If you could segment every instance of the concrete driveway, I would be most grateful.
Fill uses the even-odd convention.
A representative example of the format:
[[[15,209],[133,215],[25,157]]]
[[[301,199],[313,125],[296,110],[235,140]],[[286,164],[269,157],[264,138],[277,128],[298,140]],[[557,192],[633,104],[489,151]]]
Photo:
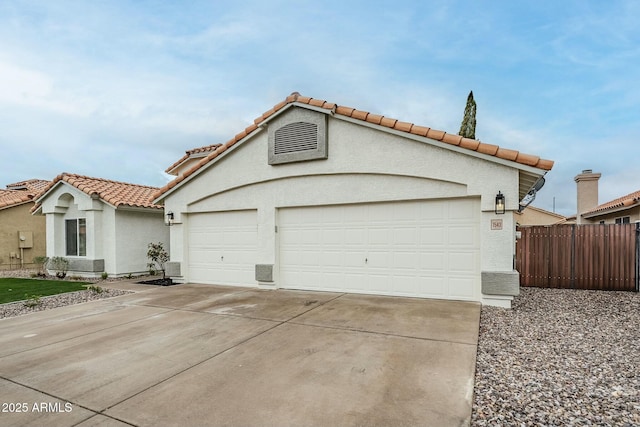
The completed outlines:
[[[480,305],[471,303],[319,292],[275,291],[190,284],[168,287],[121,284],[139,292],[119,297],[0,320],[0,426],[378,426],[468,426],[471,412]]]

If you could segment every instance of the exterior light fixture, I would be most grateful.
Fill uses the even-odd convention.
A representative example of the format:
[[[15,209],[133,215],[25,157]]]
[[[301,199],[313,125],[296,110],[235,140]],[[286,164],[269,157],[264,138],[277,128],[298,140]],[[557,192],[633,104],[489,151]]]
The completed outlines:
[[[505,196],[499,191],[500,192],[496,195],[495,202],[495,213],[498,214],[505,214]]]
[[[168,226],[169,226],[173,225],[174,215],[174,213],[170,211],[166,215],[166,220],[165,224]]]

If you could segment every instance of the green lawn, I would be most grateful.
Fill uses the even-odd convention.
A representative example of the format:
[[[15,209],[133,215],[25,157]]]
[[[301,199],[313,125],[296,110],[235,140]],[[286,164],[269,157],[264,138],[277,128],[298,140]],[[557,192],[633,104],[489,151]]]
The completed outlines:
[[[35,296],[46,296],[82,290],[86,289],[85,285],[89,284],[85,282],[75,282],[55,280],[32,279],[10,278],[0,278],[0,304],[29,299]]]

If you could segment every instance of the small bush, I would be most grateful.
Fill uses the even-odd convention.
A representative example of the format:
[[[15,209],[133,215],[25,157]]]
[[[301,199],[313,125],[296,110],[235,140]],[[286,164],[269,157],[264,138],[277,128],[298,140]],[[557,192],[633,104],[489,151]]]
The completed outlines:
[[[29,296],[28,294],[25,294],[25,299],[24,303],[25,307],[32,308],[38,306],[42,303],[41,300],[41,296],[39,295],[33,295]]]
[[[32,276],[33,277],[46,277],[47,275],[46,270],[46,266],[49,260],[49,258],[45,256],[38,256],[33,258],[33,262],[39,266],[39,271]]]
[[[56,271],[55,276],[60,279],[65,278],[69,267],[69,260],[63,257],[57,256],[51,258],[49,264],[52,269]]]
[[[153,262],[148,265],[158,266],[161,272],[164,280],[165,278],[165,265],[170,259],[168,252],[163,248],[163,243],[159,242],[157,244],[153,243],[148,243],[148,248],[147,257]]]
[[[100,294],[104,292],[104,290],[102,287],[94,285],[92,285],[87,287],[88,290],[95,294]]]
[[[108,278],[108,274],[107,272],[103,272],[101,275],[102,280],[106,280]]]

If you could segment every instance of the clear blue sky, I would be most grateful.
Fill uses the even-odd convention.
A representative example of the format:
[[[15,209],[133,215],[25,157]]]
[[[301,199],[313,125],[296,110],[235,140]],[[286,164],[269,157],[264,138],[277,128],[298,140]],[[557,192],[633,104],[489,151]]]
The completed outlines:
[[[480,140],[556,161],[534,205],[551,210],[566,214],[575,214],[575,175],[587,167],[601,173],[600,203],[640,189],[640,1],[624,1],[300,1],[6,1],[0,4],[0,186],[30,178],[52,179],[63,171],[156,186],[164,185],[169,178],[162,172],[190,148],[226,141],[293,91],[457,134],[469,90],[473,90],[478,107],[476,136]]]

